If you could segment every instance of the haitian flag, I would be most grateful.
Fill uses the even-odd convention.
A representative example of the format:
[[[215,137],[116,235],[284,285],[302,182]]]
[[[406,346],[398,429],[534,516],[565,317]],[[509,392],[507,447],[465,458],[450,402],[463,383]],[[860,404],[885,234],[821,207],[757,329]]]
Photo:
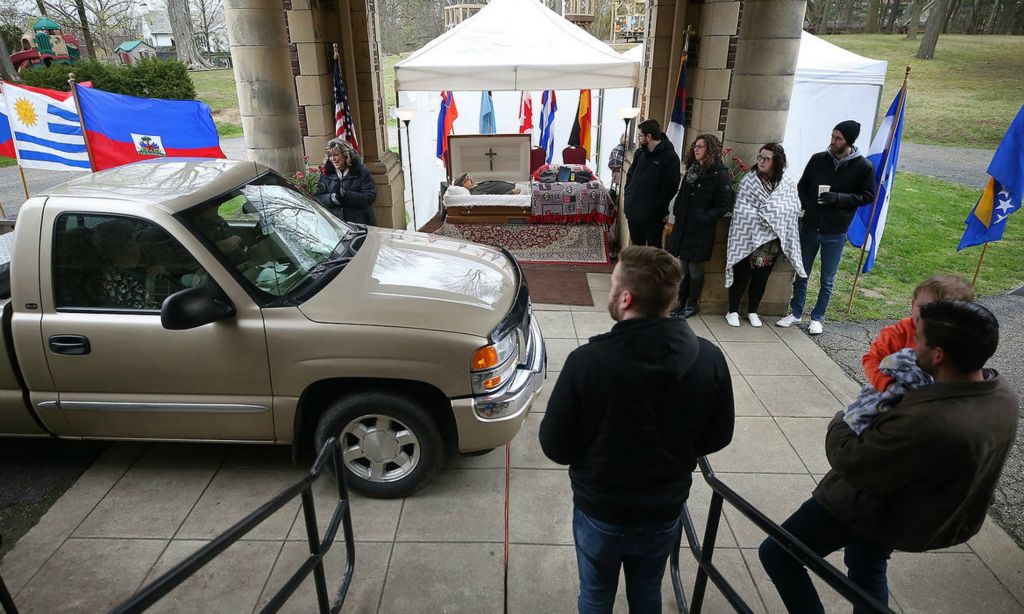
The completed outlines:
[[[141,98],[75,86],[94,169],[97,171],[155,157],[179,157],[226,158],[219,146],[219,139],[208,105],[198,101],[185,101]]]
[[[983,194],[965,221],[966,228],[957,249],[959,251],[967,247],[1000,240],[1003,235],[1008,217],[1021,208],[1024,197],[1024,106],[1022,106],[999,145],[987,170],[990,177]]]
[[[448,135],[452,133],[454,121],[458,117],[458,113],[454,98],[453,91],[441,91],[441,103],[437,123],[437,139],[436,154],[447,166],[446,155],[448,148]]]

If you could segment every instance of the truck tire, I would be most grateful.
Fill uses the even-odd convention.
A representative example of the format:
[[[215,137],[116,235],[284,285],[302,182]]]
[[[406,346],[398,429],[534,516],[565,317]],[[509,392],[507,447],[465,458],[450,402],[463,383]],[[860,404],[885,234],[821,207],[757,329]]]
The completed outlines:
[[[315,434],[316,449],[320,450],[329,437],[339,437],[347,482],[353,490],[374,498],[395,498],[407,496],[425,485],[438,471],[442,463],[444,452],[443,442],[437,426],[422,407],[403,396],[377,392],[361,392],[342,397],[333,403],[320,418]]]

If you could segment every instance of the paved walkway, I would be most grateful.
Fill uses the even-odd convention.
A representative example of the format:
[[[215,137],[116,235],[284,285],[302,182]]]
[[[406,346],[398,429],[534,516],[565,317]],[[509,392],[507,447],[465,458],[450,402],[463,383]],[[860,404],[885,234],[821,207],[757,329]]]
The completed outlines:
[[[1,562],[0,570],[23,612],[90,612],[106,610],[252,510],[302,473],[289,465],[286,448],[119,443],[111,447]],[[500,612],[502,604],[504,453],[501,449],[483,457],[453,460],[425,490],[405,500],[353,499],[357,558],[355,579],[345,610],[353,612]],[[727,354],[733,375],[738,417],[734,443],[710,460],[724,481],[779,522],[803,501],[828,467],[821,445],[828,420],[857,390],[857,385],[800,330],[729,328],[718,315],[693,322],[695,332],[716,342]],[[566,470],[544,459],[536,435],[547,401],[539,400],[511,447],[511,530],[509,600],[510,612],[566,612],[574,610],[577,582],[571,531],[571,500]],[[1024,554],[998,526],[988,523],[968,545],[934,553],[894,555],[890,576],[895,609],[905,612],[1024,612]],[[153,611],[251,611],[262,604],[303,556],[303,528],[297,504],[289,506],[156,606]],[[760,533],[735,512],[727,509],[714,558],[756,612],[783,610],[756,557]],[[603,308],[610,276],[590,274],[596,307],[536,306],[548,344],[552,382],[570,350],[613,324]],[[698,476],[689,501],[693,515],[703,523],[710,493]],[[314,598],[309,585],[289,604],[288,611],[311,611]],[[338,578],[344,550],[339,546],[330,559],[329,577]],[[723,599],[712,589],[707,611],[728,611]],[[682,553],[688,593],[695,573],[691,557]],[[824,591],[828,611],[847,610],[834,594]],[[326,518],[326,489],[321,492],[319,518]],[[665,609],[673,604],[666,575]],[[617,611],[626,611],[621,593]]]
[[[982,188],[988,181],[987,168],[994,154],[994,150],[963,148],[907,143],[903,143],[900,150],[899,169],[935,177],[955,183]]]

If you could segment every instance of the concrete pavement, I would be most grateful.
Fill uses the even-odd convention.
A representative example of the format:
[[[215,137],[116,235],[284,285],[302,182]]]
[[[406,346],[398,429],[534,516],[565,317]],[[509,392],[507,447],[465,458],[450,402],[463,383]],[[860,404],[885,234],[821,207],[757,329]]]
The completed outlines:
[[[284,448],[157,444],[114,444],[52,508],[0,563],[0,571],[23,612],[89,612],[108,609],[299,477]],[[357,560],[346,612],[501,612],[503,595],[504,450],[480,457],[452,460],[427,488],[407,499],[384,501],[353,497]],[[822,444],[827,421],[859,388],[817,345],[797,329],[728,327],[719,315],[693,321],[694,331],[718,344],[726,352],[733,375],[738,417],[734,442],[710,460],[722,480],[778,522],[797,508],[828,468]],[[571,530],[571,498],[566,469],[548,462],[539,449],[536,433],[546,405],[546,395],[537,403],[511,447],[509,589],[510,612],[573,612],[577,585]],[[978,536],[963,546],[927,554],[896,554],[889,567],[894,609],[904,612],[1024,612],[1024,552],[997,526],[989,521]],[[303,556],[304,538],[298,504],[288,506],[155,607],[155,611],[251,611],[263,604]],[[757,560],[756,547],[763,536],[734,510],[727,509],[714,559],[756,612],[780,612],[781,604]],[[604,309],[609,275],[589,274],[596,307],[535,306],[548,343],[551,384],[570,350],[613,324]],[[698,475],[690,499],[691,512],[702,528],[710,493]],[[315,598],[309,584],[288,604],[288,611],[310,611]],[[687,592],[691,591],[695,566],[687,550],[681,555]],[[339,546],[329,559],[329,579],[339,577],[344,550]],[[716,589],[709,589],[707,612],[729,611]],[[831,591],[821,589],[828,611],[848,609]],[[320,487],[318,516],[323,522],[330,501]],[[674,606],[666,574],[664,599],[667,610]],[[616,610],[626,612],[622,590]]]

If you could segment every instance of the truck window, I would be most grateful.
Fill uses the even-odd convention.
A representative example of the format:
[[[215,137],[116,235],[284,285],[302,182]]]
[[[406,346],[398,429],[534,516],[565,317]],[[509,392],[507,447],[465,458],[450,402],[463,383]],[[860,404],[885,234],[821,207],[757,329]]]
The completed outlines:
[[[58,309],[86,308],[124,311],[156,312],[167,296],[185,288],[203,285],[207,280],[206,272],[182,246],[162,228],[146,220],[124,216],[77,213],[64,213],[56,220],[54,236],[53,274],[55,302]]]

